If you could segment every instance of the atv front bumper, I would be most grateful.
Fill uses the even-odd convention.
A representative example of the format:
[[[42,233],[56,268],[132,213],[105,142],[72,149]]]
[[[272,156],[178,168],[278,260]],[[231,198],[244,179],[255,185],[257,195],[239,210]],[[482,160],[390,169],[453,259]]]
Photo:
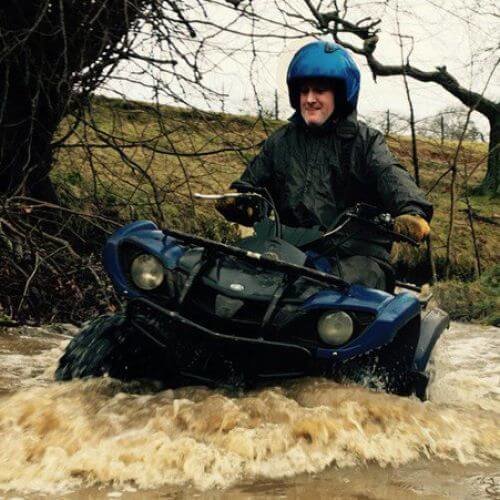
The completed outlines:
[[[210,382],[220,385],[226,383],[233,385],[240,379],[255,382],[273,379],[293,378],[317,373],[313,361],[313,354],[306,348],[298,345],[267,340],[261,337],[246,337],[224,334],[205,327],[174,311],[170,310],[144,298],[134,298],[127,305],[127,318],[138,332],[151,340],[157,347],[165,350],[165,362],[169,364],[168,369],[173,373],[188,377],[205,383]]]

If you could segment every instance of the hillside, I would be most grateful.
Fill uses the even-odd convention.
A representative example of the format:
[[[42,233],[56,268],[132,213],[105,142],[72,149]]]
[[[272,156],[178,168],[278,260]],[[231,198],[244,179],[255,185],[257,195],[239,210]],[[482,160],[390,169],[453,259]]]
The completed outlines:
[[[53,177],[70,198],[86,205],[105,205],[105,210],[123,217],[148,217],[159,223],[193,231],[197,228],[196,218],[212,217],[211,207],[193,201],[191,194],[198,191],[211,192],[226,190],[230,182],[239,176],[245,165],[258,149],[257,145],[282,122],[262,122],[255,118],[211,113],[199,113],[165,106],[159,112],[142,104],[100,99],[94,109],[93,122],[79,127],[78,132],[68,141],[70,146],[59,151]],[[497,263],[499,211],[498,201],[470,194],[469,199],[471,210],[469,218],[465,193],[465,178],[470,175],[467,183],[470,189],[479,182],[485,172],[487,148],[483,143],[465,143],[458,157],[458,172],[456,180],[456,206],[451,244],[451,276],[470,279],[474,276],[475,258],[470,226],[472,222],[476,236],[481,264],[485,269]],[[446,174],[456,154],[457,143],[447,143],[443,146],[425,139],[418,142],[422,187],[434,205],[433,244],[438,274],[443,274],[450,217],[450,173]],[[391,150],[408,171],[413,172],[411,157],[411,142],[408,137],[391,137],[387,139]],[[426,260],[425,253],[404,248],[397,257],[412,269]],[[118,144],[125,146],[120,154],[112,147]],[[92,147],[76,147],[81,142],[91,143]],[[204,151],[214,153],[200,156]]]
[[[52,320],[80,321],[93,314],[117,307],[117,300],[105,279],[99,260],[100,249],[107,235],[120,224],[138,218],[152,219],[162,227],[172,227],[227,241],[235,240],[237,230],[216,213],[211,204],[201,203],[192,197],[195,192],[222,192],[239,175],[267,135],[283,123],[276,121],[263,121],[254,117],[200,112],[164,106],[159,109],[146,104],[95,98],[88,114],[75,123],[69,120],[61,126],[60,137],[70,136],[56,152],[52,176],[66,208],[56,216],[45,214],[50,207],[35,208],[42,213],[42,224],[36,231],[17,220],[10,220],[11,227],[22,229],[12,242],[6,242],[13,262],[0,267],[0,279],[9,284],[0,294],[0,322],[2,316],[37,322]],[[423,138],[418,143],[422,187],[436,208],[432,225],[434,262],[439,279],[449,278],[435,287],[439,303],[459,319],[477,319],[497,323],[498,287],[499,208],[497,200],[473,195],[472,189],[485,173],[487,148],[485,144],[473,143],[464,144],[457,157],[457,143],[447,143],[442,146]],[[394,252],[395,265],[411,280],[418,283],[428,282],[432,275],[426,244],[417,250],[401,244]],[[388,137],[389,147],[402,164],[412,173],[411,142],[408,137]],[[455,207],[447,262],[450,217],[450,168],[456,156]],[[20,210],[33,215],[34,206],[15,203],[9,213],[14,219]],[[57,220],[57,239],[47,240],[43,227],[52,227]],[[478,282],[478,256],[483,278]],[[31,249],[27,252],[23,238],[28,239]],[[0,246],[6,240],[0,228]]]

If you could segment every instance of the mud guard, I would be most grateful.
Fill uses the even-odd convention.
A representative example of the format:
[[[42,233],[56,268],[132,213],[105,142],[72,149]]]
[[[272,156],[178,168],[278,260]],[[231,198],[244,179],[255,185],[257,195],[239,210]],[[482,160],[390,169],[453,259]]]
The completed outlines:
[[[431,354],[433,348],[443,331],[448,328],[450,323],[449,316],[447,313],[438,308],[434,308],[427,313],[425,317],[422,318],[419,339],[415,353],[413,365],[414,372],[424,372]]]
[[[426,399],[426,389],[430,378],[426,372],[426,367],[433,349],[442,332],[450,326],[449,315],[437,307],[428,312],[421,322],[420,335],[414,357],[412,373],[411,374],[413,387],[412,392],[423,401]]]

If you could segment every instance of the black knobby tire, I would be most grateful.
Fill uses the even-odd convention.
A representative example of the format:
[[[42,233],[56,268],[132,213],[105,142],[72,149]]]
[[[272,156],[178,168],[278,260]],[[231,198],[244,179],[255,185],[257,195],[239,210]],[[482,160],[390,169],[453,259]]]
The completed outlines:
[[[403,396],[409,396],[415,391],[412,367],[415,351],[419,336],[419,331],[420,321],[414,320],[397,333],[393,341],[387,346],[381,349],[378,354],[378,369],[384,380],[385,388],[387,392]]]
[[[74,378],[97,377],[105,375],[123,380],[130,380],[136,378],[159,378],[147,369],[155,364],[151,362],[151,352],[140,341],[130,325],[126,323],[125,316],[122,314],[98,316],[82,328],[79,334],[71,340],[59,362],[55,375],[56,380],[70,380]]]
[[[419,333],[419,322],[417,318],[409,323],[397,333],[391,343],[377,350],[346,362],[335,370],[335,379],[342,381],[351,381],[373,389],[382,389],[386,392],[403,396],[408,396],[415,392],[415,383],[412,371],[412,364]],[[421,394],[416,394],[421,398]]]
[[[398,355],[402,352],[397,349],[382,349],[377,360],[377,369],[376,371],[378,378],[380,384],[381,382],[386,392],[403,396],[409,396],[412,392],[412,386],[410,377],[410,373],[404,359],[398,359]],[[391,357],[394,359],[389,359]]]

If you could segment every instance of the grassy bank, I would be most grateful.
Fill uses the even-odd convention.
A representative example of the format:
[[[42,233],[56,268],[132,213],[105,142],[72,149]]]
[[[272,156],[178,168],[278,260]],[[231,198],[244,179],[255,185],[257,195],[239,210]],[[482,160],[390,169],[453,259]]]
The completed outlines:
[[[451,319],[461,321],[472,321],[496,326],[500,326],[500,266],[497,265],[485,271],[480,278],[470,282],[464,282],[455,279],[439,282],[433,287],[434,298],[439,306],[450,314]]]
[[[140,218],[150,219],[165,227],[172,227],[227,241],[236,238],[236,230],[215,213],[212,205],[196,202],[192,193],[225,191],[232,180],[236,179],[269,133],[282,124],[253,117],[200,112],[170,107],[154,108],[147,104],[96,98],[90,111],[77,125],[68,119],[60,129],[61,138],[73,127],[74,132],[56,152],[52,176],[65,206],[74,212],[70,218],[62,216],[64,229],[58,233],[71,241],[80,258],[79,264],[91,259],[94,274],[102,273],[98,263],[99,248],[114,225]],[[422,139],[418,144],[421,180],[421,186],[435,206],[433,228],[433,253],[438,278],[449,278],[435,287],[438,302],[456,318],[494,322],[498,277],[499,218],[497,201],[470,194],[485,174],[487,145],[476,143],[465,144],[457,156],[455,143],[438,144]],[[61,307],[51,315],[49,308],[38,320],[80,320],[90,313],[100,312],[115,303],[106,281],[100,286],[91,280],[83,301],[87,309],[68,316]],[[415,249],[402,245],[395,249],[393,257],[398,269],[415,282],[427,282],[432,275],[426,248]],[[8,301],[0,294],[1,314],[29,317],[29,313],[21,314],[30,297],[24,297],[22,307],[15,306],[22,298],[26,277],[19,275],[18,296]],[[412,173],[410,140],[405,137],[388,137],[389,147],[402,164]],[[456,156],[458,165],[455,186],[453,230],[449,235],[451,206],[450,185],[452,177],[450,168]],[[92,291],[97,288],[106,292],[94,294],[101,300],[99,307],[92,303]],[[62,305],[67,294],[64,284],[60,286]],[[478,259],[485,276],[478,282]],[[31,276],[35,264],[29,261],[26,275]],[[37,269],[31,282],[43,281]],[[2,277],[12,280],[14,275],[4,270]],[[73,272],[76,287],[82,273]],[[96,224],[96,217],[109,222]]]

